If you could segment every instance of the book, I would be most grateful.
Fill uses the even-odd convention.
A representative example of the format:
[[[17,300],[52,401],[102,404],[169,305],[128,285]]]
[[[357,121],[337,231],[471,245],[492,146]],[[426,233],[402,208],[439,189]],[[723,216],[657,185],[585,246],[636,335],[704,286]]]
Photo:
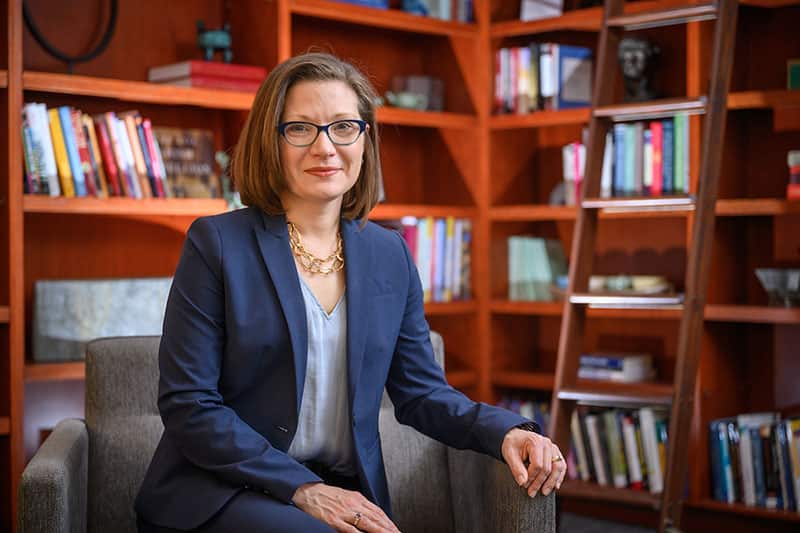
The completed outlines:
[[[258,81],[243,79],[233,79],[210,76],[194,75],[190,77],[178,78],[161,82],[163,84],[184,87],[188,87],[218,89],[245,92],[254,92],[258,90],[262,81]]]
[[[61,126],[61,123],[58,109],[48,109],[49,124],[59,179],[60,185],[65,197],[75,197],[76,195],[70,166]]]
[[[180,198],[222,198],[221,184],[214,156],[214,143],[213,134],[210,130],[198,129],[188,129],[153,127],[153,133],[160,148],[166,173],[168,186],[173,197]]]
[[[591,106],[592,76],[592,52],[590,48],[559,44],[557,59],[557,96],[556,109],[562,109]]]
[[[192,77],[208,77],[238,80],[247,80],[260,83],[267,75],[267,70],[259,66],[228,63],[199,60],[189,60],[175,63],[153,67],[148,70],[148,82],[161,82]]]
[[[540,19],[560,16],[563,11],[563,0],[521,0],[520,7],[520,21],[527,21],[538,20]]]
[[[78,147],[72,123],[71,109],[67,106],[62,106],[57,109],[62,135],[74,187],[75,195],[79,197],[87,196],[88,192],[80,158],[78,151]]]

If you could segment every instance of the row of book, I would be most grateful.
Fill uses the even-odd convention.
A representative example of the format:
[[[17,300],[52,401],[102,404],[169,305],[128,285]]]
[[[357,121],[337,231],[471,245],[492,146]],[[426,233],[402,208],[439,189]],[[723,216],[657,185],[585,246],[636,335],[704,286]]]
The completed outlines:
[[[734,417],[713,420],[709,426],[709,444],[712,479],[712,495],[715,500],[729,503],[738,502],[751,506],[800,512],[800,418],[781,419],[778,413],[767,412],[742,414]]]
[[[550,406],[548,402],[534,400],[529,398],[525,399],[515,395],[503,395],[500,399],[497,405],[509,410],[537,423],[539,426],[543,435],[547,435],[550,421]]]
[[[525,114],[539,110],[553,110],[589,106],[591,102],[592,76],[592,51],[588,48],[547,42],[545,43],[534,43],[524,47],[500,48],[495,55],[495,80],[494,103],[495,112],[499,114]]]
[[[508,298],[512,301],[552,301],[557,299],[553,289],[560,277],[566,276],[568,270],[566,256],[560,240],[520,235],[513,235],[508,237]]]
[[[402,0],[402,10],[409,13],[422,16],[426,16],[443,20],[449,20],[466,23],[474,22],[473,9],[473,0]],[[361,6],[370,7],[380,9],[389,9],[390,5],[389,0],[338,0],[343,2]]]
[[[617,123],[606,136],[601,179],[601,197],[636,196],[657,196],[673,194],[688,194],[690,189],[689,122],[687,113],[679,113],[672,117],[649,122]],[[574,142],[562,147],[563,176],[565,183],[565,196],[567,205],[575,205],[580,192],[585,172],[586,147],[584,143]]]
[[[426,217],[419,218],[408,216],[399,221],[382,223],[400,232],[408,245],[420,277],[425,302],[445,302],[470,299],[471,295],[471,255],[472,225],[471,220],[451,217],[442,218]]]
[[[71,197],[106,197],[117,196],[133,198],[222,197],[219,175],[215,166],[213,136],[211,131],[153,127],[149,119],[141,116],[137,111],[111,112],[91,115],[67,106],[48,109],[41,103],[26,103],[22,109],[23,151],[25,167],[24,186],[26,193]]]
[[[570,425],[572,434],[571,445],[574,452],[578,478],[584,481],[594,481],[601,485],[638,490],[647,490],[655,494],[662,492],[667,455],[669,418],[666,410],[654,407],[644,407],[640,409],[588,408],[581,406],[573,412]]]

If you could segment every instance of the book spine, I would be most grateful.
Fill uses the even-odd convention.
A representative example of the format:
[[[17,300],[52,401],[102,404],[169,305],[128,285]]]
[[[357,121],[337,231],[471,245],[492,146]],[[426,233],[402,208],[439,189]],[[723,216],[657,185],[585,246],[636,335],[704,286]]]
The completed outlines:
[[[83,128],[82,115],[81,111],[74,109],[70,109],[70,115],[71,125],[73,134],[74,134],[79,161],[86,185],[87,195],[92,196],[97,196],[98,189],[96,179],[90,159],[87,140],[84,134]]]
[[[87,196],[87,191],[85,177],[83,173],[72,123],[70,107],[65,106],[58,107],[58,115],[67,155],[74,185],[75,195],[79,197]]]
[[[630,488],[637,490],[643,490],[643,480],[638,453],[635,430],[633,420],[631,416],[627,414],[619,413],[619,421],[622,431],[622,436],[624,445],[625,457],[627,461],[627,469],[630,480]]]
[[[25,194],[40,194],[40,177],[38,165],[36,158],[32,131],[27,119],[23,113],[22,133],[24,176],[24,190]]]
[[[585,419],[590,445],[592,457],[598,484],[605,486],[609,486],[609,483],[602,454],[598,429],[598,420],[597,415],[587,415]]]
[[[570,427],[571,425],[572,442],[575,449],[577,458],[578,470],[580,477],[583,481],[589,481],[590,477],[587,456],[587,451],[585,446],[580,424],[578,410],[574,408],[571,418]]]
[[[122,117],[124,128],[127,133],[127,138],[131,153],[133,157],[133,164],[139,179],[139,188],[143,198],[150,198],[154,196],[154,190],[149,179],[142,152],[136,127],[136,113],[129,112],[124,114]]]
[[[643,408],[639,410],[640,418],[641,428],[649,479],[649,484],[650,492],[654,494],[661,493],[663,489],[663,482],[662,471],[659,460],[658,443],[656,432],[656,425],[654,413],[651,408]]]
[[[153,197],[164,197],[163,189],[161,186],[161,182],[156,175],[150,156],[149,148],[146,139],[141,117],[137,116],[135,120],[135,125],[146,173],[152,192]]]
[[[111,142],[111,146],[119,173],[119,180],[122,191],[125,196],[132,198],[136,197],[134,185],[122,148],[121,142],[119,138],[119,133],[118,120],[113,112],[107,112],[105,115],[107,132]]]
[[[661,121],[662,125],[662,194],[671,194],[674,190],[673,181],[674,183],[674,119],[668,118]]]
[[[96,136],[94,121],[92,117],[87,114],[83,114],[82,118],[84,133],[88,140],[89,154],[93,169],[96,175],[99,188],[99,196],[104,197],[109,197],[108,184],[108,179],[103,164],[103,157]]]
[[[625,184],[625,169],[626,151],[625,134],[626,128],[625,124],[614,124],[613,130],[614,136],[614,143],[615,155],[613,173],[613,196],[624,196]]]
[[[111,142],[104,115],[97,115],[94,120],[96,133],[99,142],[101,158],[110,190],[109,194],[115,196],[125,196],[124,191],[120,188],[119,174],[115,158],[111,146]]]
[[[75,197],[75,189],[70,166],[63,135],[58,109],[48,109],[50,131],[53,142],[54,151],[61,188],[65,197]]]

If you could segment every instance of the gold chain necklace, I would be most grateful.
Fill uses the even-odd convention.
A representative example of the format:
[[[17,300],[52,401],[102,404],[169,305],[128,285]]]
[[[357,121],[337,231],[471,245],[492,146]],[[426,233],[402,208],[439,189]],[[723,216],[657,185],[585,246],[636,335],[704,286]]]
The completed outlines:
[[[344,259],[342,241],[340,232],[337,235],[337,241],[336,250],[327,257],[323,258],[317,257],[306,249],[302,244],[300,234],[295,225],[291,222],[287,222],[290,246],[294,255],[298,260],[303,269],[311,274],[328,275],[342,270],[344,266]],[[329,262],[330,266],[326,266]]]

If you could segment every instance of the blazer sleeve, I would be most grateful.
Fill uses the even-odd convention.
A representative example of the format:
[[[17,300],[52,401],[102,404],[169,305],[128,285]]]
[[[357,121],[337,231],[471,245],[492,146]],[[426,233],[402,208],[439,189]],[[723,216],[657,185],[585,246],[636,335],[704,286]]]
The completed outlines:
[[[505,434],[516,425],[531,421],[507,410],[483,403],[474,402],[447,384],[443,369],[436,363],[430,341],[430,330],[424,315],[423,293],[418,273],[404,239],[397,233],[403,252],[409,278],[406,304],[386,386],[387,391],[395,406],[396,418],[402,423],[413,427],[423,433],[452,447],[462,449],[466,448],[491,455],[502,461],[501,445]]]
[[[225,349],[225,300],[222,267],[222,239],[213,219],[198,219],[189,229],[168,300],[159,355],[160,376],[158,405],[167,434],[189,462],[236,486],[262,490],[289,504],[297,488],[305,483],[322,481],[319,477],[282,451],[272,446],[268,440],[242,420],[233,409],[227,406],[218,389],[222,357]]]

